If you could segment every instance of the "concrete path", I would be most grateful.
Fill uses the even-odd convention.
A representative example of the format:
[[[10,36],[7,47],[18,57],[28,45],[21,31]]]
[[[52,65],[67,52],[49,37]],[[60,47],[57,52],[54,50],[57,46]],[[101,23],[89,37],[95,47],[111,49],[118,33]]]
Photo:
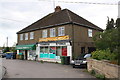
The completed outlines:
[[[7,73],[6,78],[96,78],[92,76],[89,73],[85,72],[85,69],[76,68],[72,68],[72,66],[70,65],[64,65],[52,63],[43,63],[32,61],[20,60],[4,59],[3,60],[3,64],[7,69]]]
[[[0,79],[1,79],[5,76],[6,72],[6,68],[2,65],[2,58],[0,58]]]

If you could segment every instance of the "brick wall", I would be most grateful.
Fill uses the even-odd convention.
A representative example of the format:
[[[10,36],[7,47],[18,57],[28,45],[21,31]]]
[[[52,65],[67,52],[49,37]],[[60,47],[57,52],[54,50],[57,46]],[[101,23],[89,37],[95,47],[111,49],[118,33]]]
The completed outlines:
[[[107,61],[100,61],[93,59],[89,59],[91,58],[87,59],[88,63],[87,64],[87,68],[89,72],[92,70],[94,70],[99,73],[102,74],[104,74],[106,78],[119,78],[119,80],[120,80],[120,74],[119,76],[120,66],[108,63]]]

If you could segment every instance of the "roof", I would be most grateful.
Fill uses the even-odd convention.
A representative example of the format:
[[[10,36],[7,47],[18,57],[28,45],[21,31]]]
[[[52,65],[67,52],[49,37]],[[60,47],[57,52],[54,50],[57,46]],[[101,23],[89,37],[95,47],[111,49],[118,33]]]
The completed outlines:
[[[22,33],[23,33],[35,30],[46,28],[60,25],[70,24],[73,23],[71,24],[81,25],[85,27],[87,27],[95,29],[102,31],[104,31],[102,29],[92,23],[78,15],[67,9],[64,9],[58,12],[51,13],[39,20],[35,22],[27,27],[23,29],[18,32],[17,33],[17,34]]]

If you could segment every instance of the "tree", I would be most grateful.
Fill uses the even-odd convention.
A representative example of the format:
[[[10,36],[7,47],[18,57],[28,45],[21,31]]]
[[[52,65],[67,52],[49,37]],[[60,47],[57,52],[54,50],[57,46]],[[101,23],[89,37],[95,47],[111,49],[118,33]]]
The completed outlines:
[[[113,23],[114,25],[114,20],[110,19],[112,20],[110,22],[108,18],[108,23],[107,21],[108,25],[106,26],[106,30],[104,32],[100,33],[93,37],[93,39],[95,42],[96,47],[100,50],[105,50],[109,48],[111,52],[117,52],[118,50],[118,46],[119,42],[118,39],[119,37],[118,32],[119,34],[118,28],[112,28],[114,27]],[[101,35],[101,39],[100,37]]]
[[[108,16],[107,27],[106,25],[106,30],[109,30],[114,28],[114,19],[112,17],[110,22],[109,20],[109,18]]]
[[[3,52],[6,53],[4,52],[9,52],[10,50],[10,48],[8,47],[6,47]]]

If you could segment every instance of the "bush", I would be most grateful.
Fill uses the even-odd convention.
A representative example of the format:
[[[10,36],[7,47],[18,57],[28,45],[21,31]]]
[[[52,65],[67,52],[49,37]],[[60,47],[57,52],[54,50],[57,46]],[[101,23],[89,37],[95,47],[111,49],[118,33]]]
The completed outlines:
[[[105,75],[100,74],[96,74],[95,77],[101,80],[105,80]]]
[[[102,60],[108,60],[112,61],[113,60],[117,60],[119,58],[117,56],[119,55],[116,53],[111,53],[109,49],[105,49],[107,50],[97,50],[93,52],[92,53],[92,57],[93,59]]]
[[[90,73],[90,74],[95,75],[96,74],[95,70],[91,70]]]

